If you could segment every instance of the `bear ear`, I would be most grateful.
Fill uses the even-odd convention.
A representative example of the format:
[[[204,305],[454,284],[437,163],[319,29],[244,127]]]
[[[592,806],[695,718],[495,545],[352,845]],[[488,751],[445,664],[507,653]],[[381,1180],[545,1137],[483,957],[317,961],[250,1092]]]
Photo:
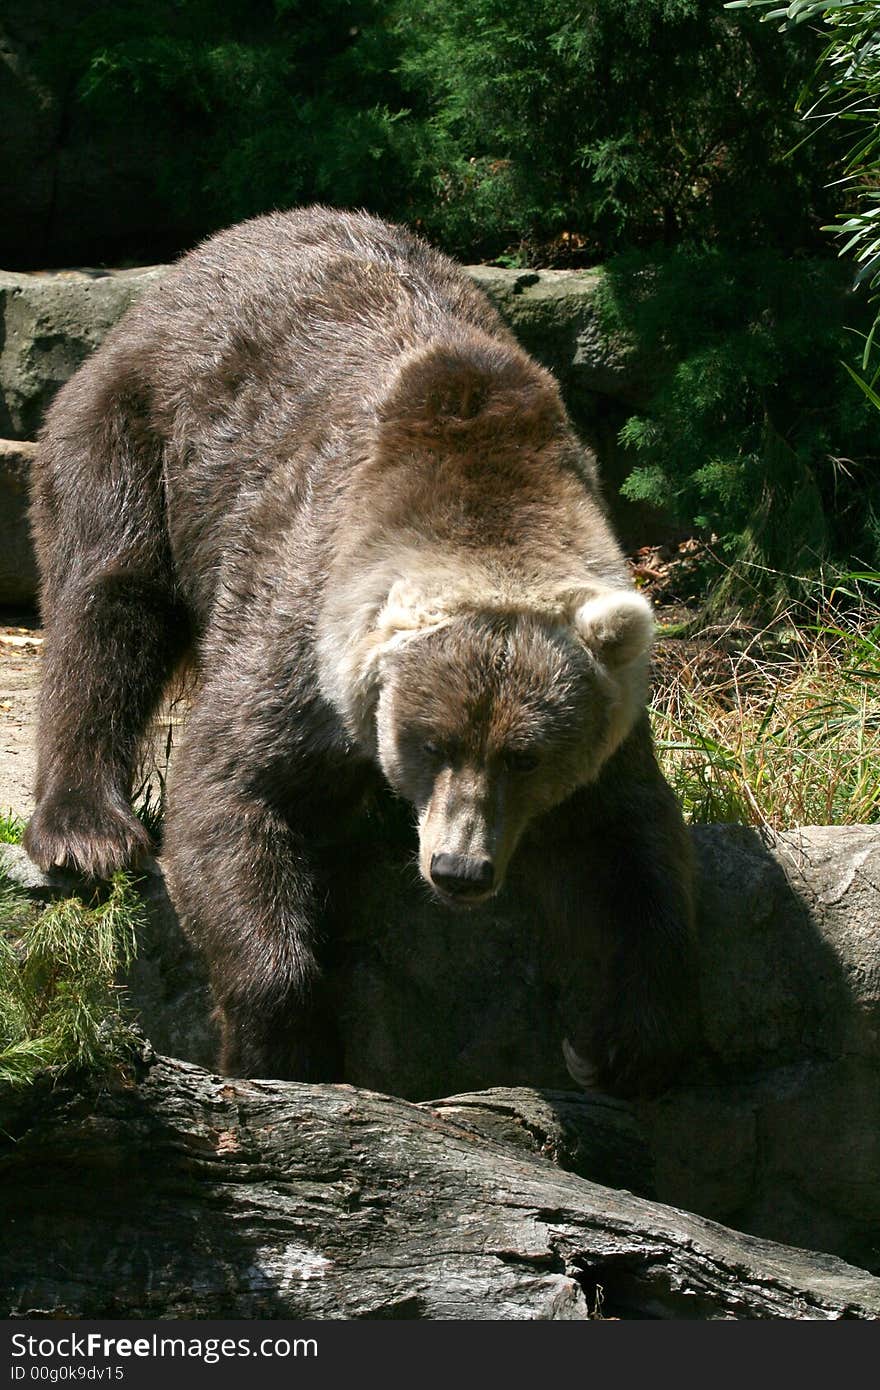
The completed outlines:
[[[450,445],[456,441],[463,445],[480,431],[490,431],[494,439],[508,435],[554,437],[565,419],[557,386],[550,375],[527,358],[520,350],[502,345],[475,331],[468,340],[455,344],[433,343],[405,360],[385,397],[376,406],[382,442],[392,451],[416,440],[444,438]]]
[[[392,585],[385,602],[376,615],[372,626],[356,646],[357,658],[357,683],[362,693],[372,699],[376,697],[386,661],[408,641],[444,626],[449,622],[451,613],[440,601],[423,592],[408,580],[398,580]]]
[[[609,590],[580,601],[574,612],[574,624],[579,637],[602,663],[612,669],[623,667],[647,655],[654,636],[654,620],[650,604],[637,592],[629,590]]]

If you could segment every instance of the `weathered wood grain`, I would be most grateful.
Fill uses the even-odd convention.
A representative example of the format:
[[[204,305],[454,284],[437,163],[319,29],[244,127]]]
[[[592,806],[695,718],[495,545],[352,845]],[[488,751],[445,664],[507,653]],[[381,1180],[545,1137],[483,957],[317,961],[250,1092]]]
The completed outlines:
[[[554,1166],[554,1146],[577,1151],[576,1127],[589,1124],[589,1104],[525,1092],[498,1092],[418,1105],[349,1087],[225,1080],[183,1062],[157,1059],[137,1083],[121,1081],[88,1094],[69,1088],[37,1087],[1,1106],[3,1243],[0,1259],[0,1306],[12,1317],[154,1317],[587,1319],[600,1307],[606,1317],[868,1319],[880,1316],[880,1280],[837,1260],[739,1234],[706,1220],[593,1182]],[[501,1121],[505,1138],[489,1137]]]

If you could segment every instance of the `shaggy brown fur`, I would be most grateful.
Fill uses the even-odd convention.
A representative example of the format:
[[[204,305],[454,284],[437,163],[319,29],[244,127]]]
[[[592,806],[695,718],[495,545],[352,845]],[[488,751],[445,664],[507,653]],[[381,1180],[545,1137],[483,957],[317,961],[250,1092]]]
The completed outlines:
[[[364,216],[314,209],[258,219],[217,236],[188,256],[130,314],[55,400],[42,437],[33,507],[47,634],[37,806],[25,844],[38,864],[72,863],[96,878],[134,860],[147,842],[127,803],[139,739],[176,661],[194,650],[201,681],[172,785],[166,839],[173,899],[209,962],[229,1073],[332,1077],[334,1064],[318,1019],[320,986],[315,944],[348,820],[380,774],[415,806],[423,876],[441,899],[459,904],[499,891],[516,846],[541,844],[558,880],[535,886],[547,901],[548,927],[575,975],[583,902],[596,906],[606,934],[604,1004],[571,1038],[606,1085],[626,1091],[660,1084],[687,1045],[693,988],[690,864],[682,820],[654,760],[642,704],[649,622],[600,507],[592,463],[571,430],[554,381],[519,349],[483,296],[454,265],[405,232]]]

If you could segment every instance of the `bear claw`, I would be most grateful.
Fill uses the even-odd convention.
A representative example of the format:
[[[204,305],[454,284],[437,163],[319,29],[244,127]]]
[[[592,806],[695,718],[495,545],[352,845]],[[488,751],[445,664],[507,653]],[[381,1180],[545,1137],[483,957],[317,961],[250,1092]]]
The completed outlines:
[[[598,1070],[592,1062],[580,1056],[567,1037],[562,1042],[562,1050],[566,1067],[573,1081],[583,1089],[588,1090],[596,1088],[598,1077]]]
[[[32,861],[46,872],[56,869],[70,870],[92,880],[104,880],[120,869],[137,867],[151,848],[149,833],[128,808],[119,809],[114,806],[96,806],[84,800],[75,802],[70,797],[38,806],[25,832],[24,847]]]

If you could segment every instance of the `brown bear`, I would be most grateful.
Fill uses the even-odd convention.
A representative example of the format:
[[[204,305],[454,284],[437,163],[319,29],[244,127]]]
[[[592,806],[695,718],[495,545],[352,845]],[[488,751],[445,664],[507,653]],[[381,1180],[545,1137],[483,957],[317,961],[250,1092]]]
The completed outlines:
[[[380,777],[414,808],[420,875],[441,903],[458,910],[500,892],[519,842],[543,835],[566,847],[566,875],[541,930],[575,957],[584,905],[602,922],[602,1004],[575,1029],[567,1054],[574,1073],[623,1092],[662,1085],[689,1042],[694,982],[691,864],[683,820],[654,759],[644,706],[652,613],[633,587],[602,507],[593,461],[571,428],[554,379],[523,352],[483,295],[455,265],[408,232],[363,215],[316,208],[261,217],[215,236],[186,257],[135,307],[61,392],[49,412],[35,469],[33,515],[47,633],[36,808],[24,843],[39,866],[66,864],[99,878],[137,859],[149,842],[128,804],[139,741],[176,662],[191,653],[199,684],[171,786],[165,840],[172,899],[209,963],[226,1073],[333,1080],[317,1011],[321,919],[352,818]]]

